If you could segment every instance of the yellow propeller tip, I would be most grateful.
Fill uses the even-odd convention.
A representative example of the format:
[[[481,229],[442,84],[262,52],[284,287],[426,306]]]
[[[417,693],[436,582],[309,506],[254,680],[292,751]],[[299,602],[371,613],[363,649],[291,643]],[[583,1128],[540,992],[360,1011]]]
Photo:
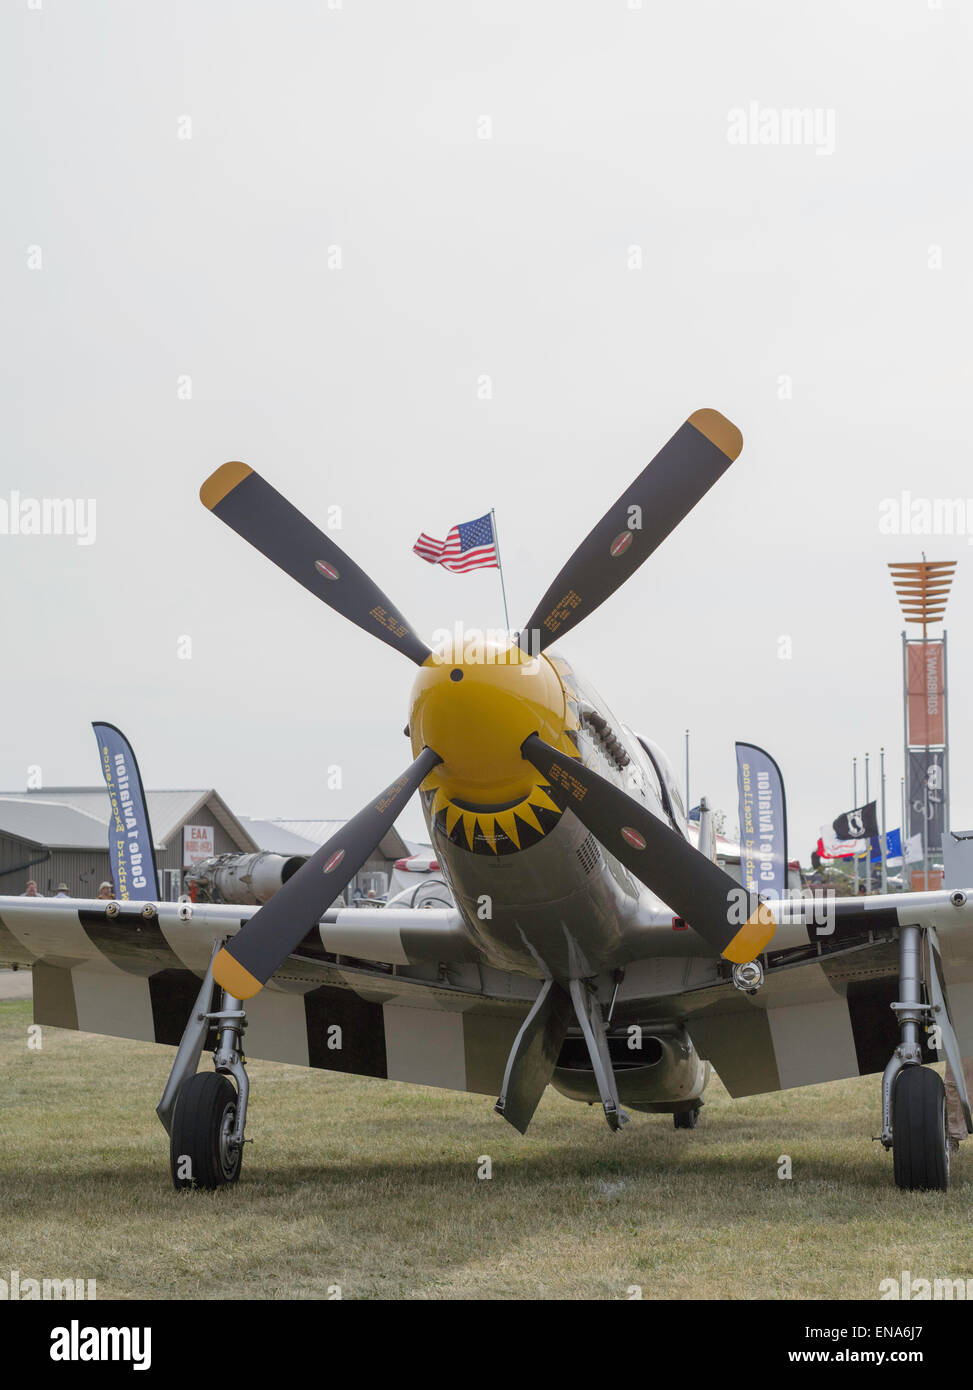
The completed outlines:
[[[224,947],[216,956],[213,967],[213,976],[217,983],[232,996],[241,1000],[251,998],[262,989],[263,984],[240,964]]]
[[[693,412],[688,421],[727,456],[732,461],[738,457],[743,448],[743,437],[739,429],[718,411],[707,407]]]
[[[733,937],[722,953],[723,957],[734,964],[746,964],[757,958],[773,938],[776,931],[776,923],[771,912],[763,903],[757,909]]]
[[[200,489],[200,498],[205,507],[212,510],[240,483],[254,471],[242,462],[232,461],[223,464],[204,481]]]

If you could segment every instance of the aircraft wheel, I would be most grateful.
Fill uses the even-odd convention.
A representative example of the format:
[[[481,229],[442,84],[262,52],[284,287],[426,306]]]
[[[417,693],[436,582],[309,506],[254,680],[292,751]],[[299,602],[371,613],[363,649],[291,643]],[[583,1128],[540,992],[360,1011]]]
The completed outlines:
[[[699,1106],[694,1108],[674,1113],[673,1118],[674,1127],[677,1129],[695,1129],[698,1123],[700,1110]]]
[[[237,1182],[242,1164],[242,1148],[232,1148],[228,1142],[236,1120],[237,1092],[227,1076],[213,1072],[203,1072],[192,1076],[179,1090],[173,1116],[170,1146],[170,1168],[175,1189],[193,1187],[211,1190]]]
[[[895,1183],[900,1189],[947,1191],[949,1184],[950,1154],[945,1089],[939,1074],[924,1066],[910,1065],[899,1072],[895,1082],[892,1103],[893,1154]]]

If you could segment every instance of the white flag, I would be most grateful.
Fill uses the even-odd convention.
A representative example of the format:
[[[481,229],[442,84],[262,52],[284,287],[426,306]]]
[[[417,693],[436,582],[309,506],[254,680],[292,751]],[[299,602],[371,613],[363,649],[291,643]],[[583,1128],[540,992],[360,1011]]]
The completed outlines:
[[[905,843],[904,854],[904,859],[906,863],[910,863],[921,862],[923,858],[922,841],[922,837],[921,833],[917,833],[909,838]]]
[[[832,826],[820,826],[820,834],[825,858],[839,858],[851,856],[860,851],[864,841],[855,839],[839,840],[836,836]]]

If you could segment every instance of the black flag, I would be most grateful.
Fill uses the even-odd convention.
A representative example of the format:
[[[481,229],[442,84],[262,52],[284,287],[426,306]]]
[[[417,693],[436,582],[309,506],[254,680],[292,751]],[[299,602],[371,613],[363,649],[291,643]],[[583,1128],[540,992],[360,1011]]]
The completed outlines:
[[[877,801],[872,801],[863,806],[844,813],[834,820],[833,827],[836,837],[840,840],[849,840],[870,838],[880,835],[876,811]]]

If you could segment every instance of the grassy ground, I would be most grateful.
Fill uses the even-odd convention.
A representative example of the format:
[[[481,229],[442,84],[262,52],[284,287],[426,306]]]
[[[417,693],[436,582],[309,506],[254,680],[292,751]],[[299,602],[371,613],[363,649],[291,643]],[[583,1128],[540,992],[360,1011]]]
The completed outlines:
[[[0,1276],[97,1278],[99,1297],[323,1298],[336,1283],[345,1298],[624,1298],[635,1284],[646,1298],[877,1298],[880,1280],[909,1268],[914,1277],[973,1276],[968,1236],[973,1204],[973,1141],[960,1146],[950,1194],[902,1194],[893,1187],[890,1155],[869,1139],[881,1127],[877,1077],[733,1102],[715,1082],[696,1132],[674,1131],[669,1117],[634,1116],[623,1135],[611,1136],[597,1111],[547,1093],[526,1139],[492,1115],[490,1099],[259,1062],[250,1064],[253,1089],[243,1176],[238,1187],[219,1193],[176,1193],[169,1184],[167,1139],[153,1112],[171,1064],[173,1050],[45,1028],[39,1052],[27,1049],[30,1002],[0,1002]],[[793,1179],[778,1179],[778,1157],[792,1158]],[[477,1179],[478,1161],[492,1158],[493,1178]]]

